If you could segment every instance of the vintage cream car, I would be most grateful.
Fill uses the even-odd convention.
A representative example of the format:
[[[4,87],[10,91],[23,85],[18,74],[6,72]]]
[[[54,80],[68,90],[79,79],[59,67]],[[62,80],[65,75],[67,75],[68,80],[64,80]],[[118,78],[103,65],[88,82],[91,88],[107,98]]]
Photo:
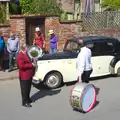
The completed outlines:
[[[52,88],[56,88],[60,86],[62,82],[67,82],[76,81],[77,79],[76,61],[80,48],[78,41],[79,38],[74,38],[76,39],[67,40],[67,41],[64,47],[63,52],[52,54],[46,54],[42,57],[38,59],[37,63],[38,67],[36,70],[36,72],[33,78],[33,83],[38,84],[39,82],[43,82],[47,87]],[[105,76],[103,75],[114,74],[120,75],[120,43],[118,39],[114,38],[99,36],[85,36],[81,38],[84,40],[84,44],[89,48],[91,49],[92,53],[92,61],[93,71],[90,77]]]

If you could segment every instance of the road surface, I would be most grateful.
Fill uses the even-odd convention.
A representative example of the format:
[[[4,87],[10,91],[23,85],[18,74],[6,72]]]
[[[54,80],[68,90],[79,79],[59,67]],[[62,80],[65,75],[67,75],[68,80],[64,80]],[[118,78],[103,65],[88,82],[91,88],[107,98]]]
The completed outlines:
[[[1,81],[0,84],[0,120],[118,120],[120,116],[120,78],[116,77],[106,77],[108,78],[103,78],[92,81],[90,82],[93,84],[98,88],[97,103],[94,109],[88,113],[84,114],[76,111],[73,111],[72,107],[70,106],[69,99],[70,91],[73,84],[72,85],[62,86],[62,87],[55,90],[47,90],[42,87],[38,88],[32,87],[31,95],[32,99],[36,100],[36,102],[32,104],[32,108],[26,108],[21,106],[21,97],[19,85],[19,81],[18,80],[8,81]]]

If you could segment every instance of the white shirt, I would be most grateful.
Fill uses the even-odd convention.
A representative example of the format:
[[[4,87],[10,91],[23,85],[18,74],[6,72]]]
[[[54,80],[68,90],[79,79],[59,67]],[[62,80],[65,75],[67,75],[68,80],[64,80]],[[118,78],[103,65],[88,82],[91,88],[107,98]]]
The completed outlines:
[[[77,65],[76,68],[77,66],[78,76],[81,76],[82,75],[84,71],[88,71],[92,69],[91,58],[91,50],[85,46],[86,47],[81,48],[81,50],[79,54],[78,53],[77,61]]]

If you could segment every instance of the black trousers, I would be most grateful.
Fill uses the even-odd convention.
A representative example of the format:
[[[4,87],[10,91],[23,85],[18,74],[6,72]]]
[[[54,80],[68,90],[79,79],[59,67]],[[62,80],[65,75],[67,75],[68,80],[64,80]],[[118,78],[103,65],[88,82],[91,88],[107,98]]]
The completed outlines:
[[[88,70],[90,71],[84,71],[82,75],[82,82],[89,83],[89,78],[93,70]]]
[[[22,104],[28,103],[30,99],[30,93],[31,89],[32,79],[30,80],[20,80],[21,93],[22,97]]]
[[[3,68],[3,59],[4,51],[0,51],[0,66],[2,70]]]

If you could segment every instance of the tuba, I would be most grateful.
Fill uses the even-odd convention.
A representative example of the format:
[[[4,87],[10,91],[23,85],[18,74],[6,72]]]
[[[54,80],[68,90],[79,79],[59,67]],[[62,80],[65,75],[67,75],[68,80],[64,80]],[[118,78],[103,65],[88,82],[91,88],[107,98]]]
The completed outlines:
[[[33,45],[29,47],[27,51],[27,53],[30,58],[31,59],[35,59],[36,60],[44,55],[43,51],[39,46]]]

